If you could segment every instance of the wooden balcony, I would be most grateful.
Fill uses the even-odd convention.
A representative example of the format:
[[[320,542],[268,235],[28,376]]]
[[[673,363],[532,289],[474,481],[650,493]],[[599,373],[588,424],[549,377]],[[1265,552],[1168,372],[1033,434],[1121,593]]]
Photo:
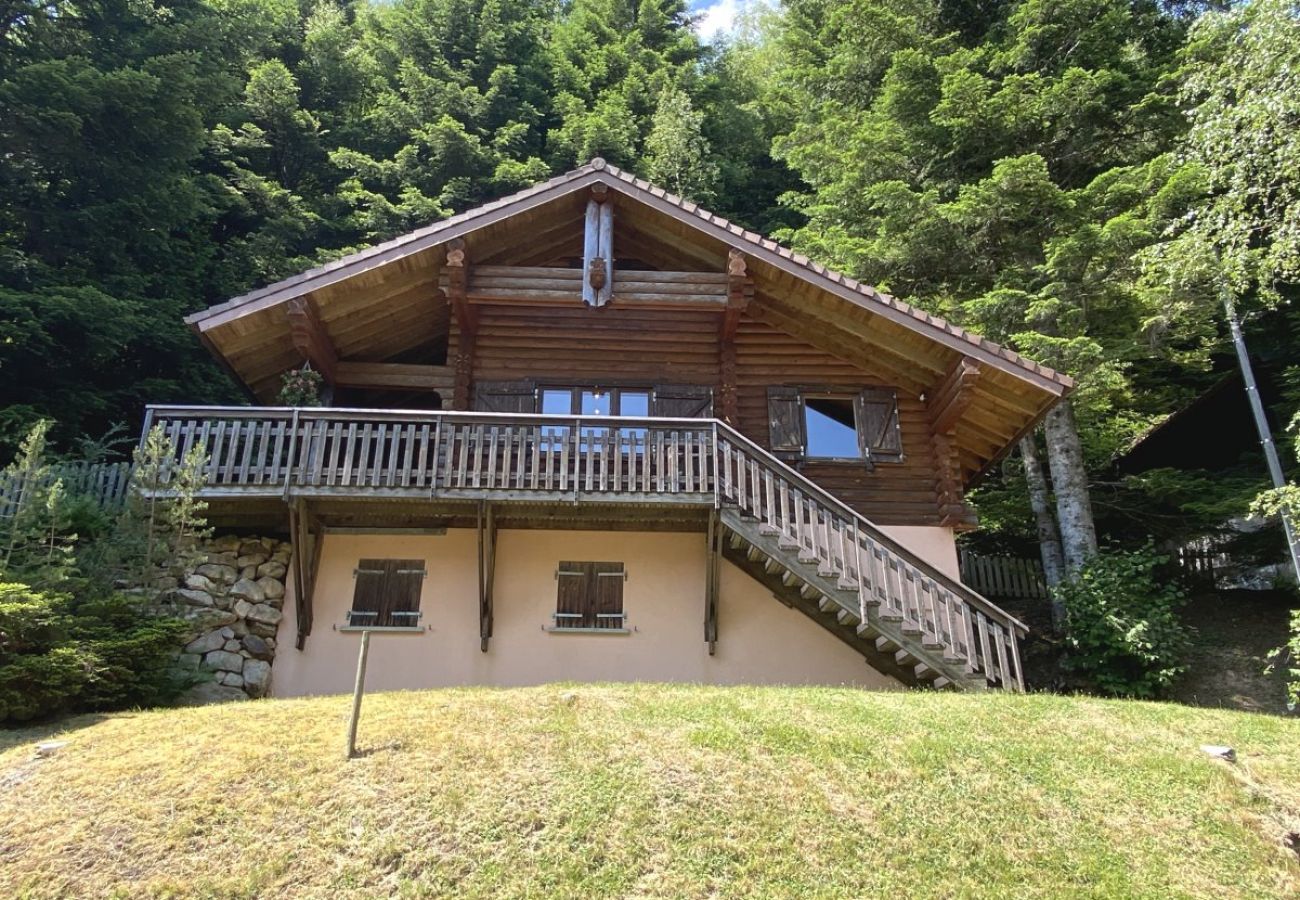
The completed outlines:
[[[336,409],[150,407],[145,428],[161,426],[180,456],[201,445],[209,458],[205,497],[258,496],[442,499],[446,500],[640,502],[716,507],[718,482],[715,475],[716,422],[697,419],[592,418],[512,414]]]
[[[980,595],[908,551],[863,516],[724,423],[706,419],[623,418],[347,409],[232,408],[159,406],[148,409],[146,428],[161,427],[181,456],[199,445],[208,457],[205,499],[223,501],[348,502],[382,500],[404,504],[507,508],[520,505],[561,504],[569,508],[635,506],[657,511],[691,509],[708,523],[711,553],[729,540],[733,560],[808,612],[883,668],[935,685],[1022,687],[1017,640],[1026,627]]]

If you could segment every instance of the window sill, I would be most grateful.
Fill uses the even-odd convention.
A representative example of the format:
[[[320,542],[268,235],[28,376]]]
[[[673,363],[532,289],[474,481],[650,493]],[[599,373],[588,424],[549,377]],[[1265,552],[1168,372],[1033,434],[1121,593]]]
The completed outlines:
[[[552,634],[584,634],[607,635],[628,635],[632,633],[632,630],[627,628],[594,628],[572,627],[544,627],[543,630]]]
[[[339,632],[374,632],[408,634],[416,634],[423,633],[427,630],[425,626],[377,626],[339,625],[334,628]]]

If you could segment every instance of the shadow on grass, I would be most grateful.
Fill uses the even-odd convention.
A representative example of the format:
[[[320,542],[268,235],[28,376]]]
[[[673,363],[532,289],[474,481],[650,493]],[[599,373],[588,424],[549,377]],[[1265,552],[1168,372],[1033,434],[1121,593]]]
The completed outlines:
[[[34,753],[35,744],[54,739],[71,739],[71,733],[94,725],[110,717],[109,713],[84,713],[52,718],[35,722],[24,723],[15,727],[0,727],[0,753],[24,745],[31,745]],[[111,715],[122,715],[122,712]]]

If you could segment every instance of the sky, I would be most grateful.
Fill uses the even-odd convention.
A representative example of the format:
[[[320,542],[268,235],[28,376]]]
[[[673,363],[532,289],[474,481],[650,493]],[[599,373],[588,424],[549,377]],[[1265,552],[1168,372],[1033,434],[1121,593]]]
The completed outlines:
[[[766,0],[690,0],[690,12],[703,16],[696,26],[697,33],[707,42],[728,34],[734,29],[738,18],[746,9],[757,3],[762,3]]]

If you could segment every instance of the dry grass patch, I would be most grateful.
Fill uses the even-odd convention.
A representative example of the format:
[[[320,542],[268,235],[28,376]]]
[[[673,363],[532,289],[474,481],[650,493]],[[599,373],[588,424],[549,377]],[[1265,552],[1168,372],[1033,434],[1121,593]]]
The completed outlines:
[[[372,695],[365,703],[359,760],[341,759],[347,699],[323,698],[73,719],[56,728],[0,734],[0,896],[245,897],[573,897],[1116,896],[1282,897],[1300,895],[1300,865],[1281,841],[1300,808],[1300,722],[1231,712],[1053,697],[969,696],[820,689],[581,685],[511,690],[472,689]],[[1199,753],[1199,744],[1235,745],[1242,761],[1236,771]],[[54,736],[71,743],[51,758],[33,760],[33,743]]]

